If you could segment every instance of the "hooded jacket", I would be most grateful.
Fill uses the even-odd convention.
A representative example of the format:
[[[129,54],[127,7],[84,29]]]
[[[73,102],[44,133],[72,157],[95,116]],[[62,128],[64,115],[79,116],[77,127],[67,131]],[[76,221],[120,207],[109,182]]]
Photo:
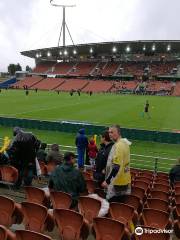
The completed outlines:
[[[13,165],[19,169],[20,168],[24,168],[28,167],[29,164],[35,164],[35,160],[36,154],[40,144],[40,142],[32,133],[21,131],[23,130],[19,130],[16,134],[14,139],[11,144],[7,152],[10,157],[10,158],[12,161],[12,165]]]
[[[88,145],[88,140],[86,136],[85,135],[85,130],[84,129],[80,129],[75,141],[75,145],[76,143],[77,148],[82,149],[86,149]]]
[[[97,147],[94,140],[90,140],[90,143],[88,145],[88,156],[93,159],[95,159],[98,151]]]
[[[86,183],[82,174],[79,170],[74,168],[72,165],[65,163],[61,164],[63,165],[58,166],[52,174],[49,181],[49,188],[54,190],[57,191],[62,191],[68,193],[72,196],[73,200],[77,200],[80,194],[86,191]]]

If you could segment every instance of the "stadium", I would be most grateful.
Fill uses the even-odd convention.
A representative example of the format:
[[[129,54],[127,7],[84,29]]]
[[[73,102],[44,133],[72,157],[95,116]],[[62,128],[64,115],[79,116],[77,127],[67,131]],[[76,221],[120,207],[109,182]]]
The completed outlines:
[[[180,113],[179,108],[180,98],[180,40],[157,40],[117,41],[74,44],[71,34],[66,24],[65,11],[67,6],[63,5],[63,18],[58,46],[21,51],[21,55],[35,61],[35,67],[29,71],[16,71],[14,76],[3,77],[0,83],[0,106],[1,110],[0,119],[1,135],[0,141],[1,145],[0,184],[1,190],[0,203],[0,240],[57,239],[76,240],[74,239],[102,240],[109,239],[113,240],[128,239],[142,240],[151,239],[180,239],[180,184],[179,180],[172,183],[168,173],[177,163],[179,156],[180,132]],[[95,171],[86,159],[83,171],[81,170],[87,186],[87,191],[79,198],[77,208],[72,208],[72,196],[66,192],[49,191],[48,185],[52,172],[58,167],[55,163],[38,161],[39,175],[34,178],[31,186],[22,186],[17,189],[16,184],[21,172],[9,163],[3,162],[14,139],[12,129],[17,126],[28,132],[32,132],[41,142],[47,143],[46,153],[51,152],[51,146],[54,142],[59,146],[62,153],[72,151],[78,159],[78,153],[75,142],[79,129],[84,129],[89,141],[93,138],[100,149],[101,134],[113,125],[120,125],[122,137],[132,142],[130,163],[131,183],[131,193],[123,203],[108,203],[105,190],[99,186],[93,177]],[[72,41],[71,45],[66,45],[66,33],[68,33]],[[109,204],[104,215],[100,214],[103,205]],[[59,45],[62,37],[63,44]],[[49,1],[53,5],[54,1]]]

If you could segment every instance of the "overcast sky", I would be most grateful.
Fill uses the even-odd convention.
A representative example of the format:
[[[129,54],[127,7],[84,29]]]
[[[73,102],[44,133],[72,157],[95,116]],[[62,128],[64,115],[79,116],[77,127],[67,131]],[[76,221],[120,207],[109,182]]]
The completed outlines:
[[[107,41],[136,40],[176,40],[180,39],[180,0],[92,0],[63,0],[56,0],[56,2],[75,3],[76,7],[67,9],[66,16],[66,21],[71,32],[75,44],[81,43]],[[6,71],[7,67],[9,63],[20,63],[24,68],[27,64],[33,67],[35,62],[29,58],[21,56],[20,52],[26,50],[48,47],[57,46],[59,32],[62,20],[62,9],[50,6],[50,0],[0,0],[0,71]],[[66,43],[71,43],[69,38]]]

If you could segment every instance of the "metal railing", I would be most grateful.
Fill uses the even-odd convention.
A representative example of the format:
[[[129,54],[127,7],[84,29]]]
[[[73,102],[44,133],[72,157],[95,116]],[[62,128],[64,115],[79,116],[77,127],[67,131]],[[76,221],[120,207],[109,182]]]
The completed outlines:
[[[172,158],[165,157],[152,155],[144,155],[132,153],[131,156],[131,167],[133,168],[137,168],[155,171],[168,172],[176,162],[176,159]],[[69,151],[74,152],[77,156],[76,148],[75,146],[63,145],[59,145],[60,149],[60,151],[64,153],[65,152]],[[51,144],[47,144],[47,153],[50,149]],[[3,143],[3,139],[1,138],[0,138],[0,145],[1,147]]]
[[[159,171],[164,172],[168,172],[176,162],[176,159],[172,158],[158,156],[146,155],[136,154],[132,153],[131,156],[131,167],[134,168],[138,168],[155,171],[155,172]],[[75,146],[61,145],[59,145],[60,149],[62,152],[71,151],[77,154]],[[52,144],[48,144],[48,149],[50,149],[50,145]]]

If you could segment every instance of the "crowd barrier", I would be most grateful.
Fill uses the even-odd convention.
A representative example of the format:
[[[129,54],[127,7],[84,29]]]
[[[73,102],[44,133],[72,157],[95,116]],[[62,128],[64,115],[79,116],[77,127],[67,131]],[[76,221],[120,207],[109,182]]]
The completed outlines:
[[[85,128],[86,132],[86,134],[91,135],[96,134],[100,134],[109,126],[96,125],[76,122],[64,121],[47,121],[43,120],[27,119],[14,118],[4,117],[0,117],[0,125],[2,126],[11,127],[18,126],[24,128],[43,130],[57,131],[69,133],[75,133],[81,128]],[[122,136],[133,140],[147,141],[163,143],[178,144],[180,144],[180,133],[170,132],[154,131],[138,129],[126,128],[121,128]]]

